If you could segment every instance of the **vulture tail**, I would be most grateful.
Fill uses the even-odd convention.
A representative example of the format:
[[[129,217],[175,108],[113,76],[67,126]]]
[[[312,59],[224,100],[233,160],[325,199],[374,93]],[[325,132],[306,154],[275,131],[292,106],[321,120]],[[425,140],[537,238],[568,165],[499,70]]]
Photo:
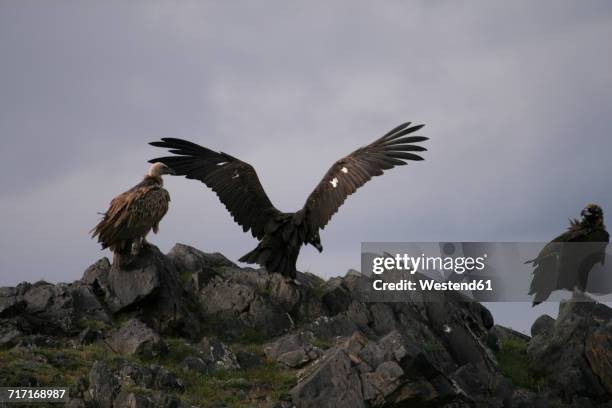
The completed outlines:
[[[242,256],[239,260],[240,262],[249,263],[255,263],[265,267],[266,270],[271,273],[279,273],[286,277],[294,279],[296,278],[296,274],[295,263],[290,260],[287,253],[282,251],[263,246],[261,242],[255,249]]]

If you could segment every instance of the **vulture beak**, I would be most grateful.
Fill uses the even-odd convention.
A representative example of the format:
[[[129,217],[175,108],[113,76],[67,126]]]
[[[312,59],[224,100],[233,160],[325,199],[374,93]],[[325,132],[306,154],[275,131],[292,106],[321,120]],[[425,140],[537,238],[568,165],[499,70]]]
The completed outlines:
[[[314,243],[316,244],[312,244],[318,251],[319,252],[321,253],[323,250],[323,248],[321,244],[319,243]]]
[[[167,166],[166,167],[166,174],[172,175],[176,175],[176,171],[171,168]]]

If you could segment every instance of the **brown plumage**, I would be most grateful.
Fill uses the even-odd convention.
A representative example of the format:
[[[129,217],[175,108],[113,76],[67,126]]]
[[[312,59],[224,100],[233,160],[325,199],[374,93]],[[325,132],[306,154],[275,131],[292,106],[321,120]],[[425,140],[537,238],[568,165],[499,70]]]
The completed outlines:
[[[319,230],[324,228],[348,197],[373,177],[382,175],[385,170],[404,164],[409,160],[420,161],[422,157],[413,152],[426,151],[424,147],[414,144],[428,139],[421,136],[406,136],[420,130],[424,125],[411,126],[409,121],[397,127],[367,146],[357,149],[349,155],[335,162],[308,198],[303,208],[294,213],[283,213],[274,207],[264,190],[253,167],[249,164],[222,152],[216,152],[183,139],[165,138],[150,145],[170,149],[176,156],[162,157],[149,161],[163,163],[174,170],[176,174],[199,180],[214,191],[238,224],[242,226],[245,232],[249,230],[261,242],[255,249],[242,257],[239,261],[260,264],[270,272],[277,272],[295,278],[297,258],[302,245],[310,244],[322,252]]]
[[[158,232],[159,223],[166,213],[168,209],[170,198],[168,191],[163,188],[162,175],[174,172],[162,163],[154,163],[147,174],[141,182],[130,189],[115,197],[111,202],[108,210],[101,221],[91,230],[92,238],[97,237],[103,249],[108,248],[115,254],[113,263],[119,266],[126,266],[131,255],[136,255],[146,243],[145,238],[149,231]]]
[[[567,231],[555,238],[542,249],[536,258],[526,262],[534,265],[533,277],[530,287],[529,294],[534,295],[533,306],[545,301],[553,291],[563,289],[572,291],[576,289],[584,292],[587,286],[589,272],[598,263],[604,264],[606,247],[609,241],[609,235],[603,222],[603,211],[597,204],[589,204],[581,212],[582,219],[580,221],[575,219],[571,220]]]

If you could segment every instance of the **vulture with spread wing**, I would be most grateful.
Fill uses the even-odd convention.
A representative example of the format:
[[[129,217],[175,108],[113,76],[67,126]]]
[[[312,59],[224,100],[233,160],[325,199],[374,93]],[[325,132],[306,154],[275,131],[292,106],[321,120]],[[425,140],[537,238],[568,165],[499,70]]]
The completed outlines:
[[[526,262],[534,265],[533,277],[530,287],[529,294],[534,295],[533,302],[534,306],[546,300],[554,290],[566,289],[572,291],[576,288],[583,293],[587,287],[589,271],[598,263],[604,264],[606,253],[606,248],[609,241],[609,235],[603,222],[603,210],[597,204],[589,204],[581,212],[582,219],[580,221],[575,219],[571,220],[568,230],[554,239],[543,248],[536,258]]]
[[[92,238],[98,237],[103,249],[110,248],[114,255],[113,264],[122,267],[127,266],[131,255],[136,255],[146,244],[145,236],[151,231],[158,233],[159,223],[166,213],[168,209],[170,198],[168,191],[163,188],[162,174],[173,174],[173,170],[161,162],[156,162],[150,168],[149,172],[140,183],[115,197],[111,202],[108,211],[104,213],[103,219],[91,230]]]
[[[249,164],[222,152],[216,152],[188,141],[174,138],[164,138],[150,145],[169,149],[175,156],[157,158],[150,161],[164,163],[178,175],[199,180],[214,191],[238,224],[260,241],[255,249],[240,258],[240,262],[255,263],[265,267],[269,272],[277,272],[289,278],[296,278],[296,262],[302,245],[311,244],[321,253],[319,230],[324,228],[346,199],[350,195],[372,178],[395,166],[403,165],[410,160],[419,161],[424,159],[414,152],[426,151],[425,147],[415,144],[425,141],[426,137],[411,135],[425,125],[411,126],[410,121],[395,128],[372,143],[335,162],[308,198],[303,208],[294,213],[284,213],[274,207],[264,190],[253,167]]]

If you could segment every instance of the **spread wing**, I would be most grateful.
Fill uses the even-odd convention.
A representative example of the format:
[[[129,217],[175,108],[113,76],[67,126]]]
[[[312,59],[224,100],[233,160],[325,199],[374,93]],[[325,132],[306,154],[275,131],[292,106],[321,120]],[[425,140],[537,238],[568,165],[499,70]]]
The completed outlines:
[[[167,212],[170,200],[168,192],[160,186],[144,186],[138,185],[112,199],[108,210],[101,221],[92,231],[92,236],[97,238],[104,248],[110,247],[114,250],[125,250],[124,246],[131,244],[127,241],[141,237],[151,229],[157,232],[159,222]]]
[[[280,212],[272,204],[264,190],[254,169],[251,165],[227,154],[222,152],[216,152],[204,147],[185,140],[173,138],[162,138],[160,141],[149,143],[154,146],[165,148],[176,155],[153,159],[148,162],[161,162],[175,171],[176,175],[183,175],[187,178],[199,180],[214,191],[237,223],[242,226],[245,232],[250,229],[253,236],[259,239],[263,238],[265,227],[270,218]]]
[[[407,164],[406,161],[419,161],[424,159],[413,152],[422,152],[428,149],[416,144],[429,139],[421,136],[408,136],[421,129],[424,125],[411,126],[409,121],[397,127],[367,146],[359,148],[347,156],[335,162],[308,198],[304,207],[310,231],[316,231],[324,228],[346,199],[350,195],[372,178],[383,174],[383,172],[396,166]]]

